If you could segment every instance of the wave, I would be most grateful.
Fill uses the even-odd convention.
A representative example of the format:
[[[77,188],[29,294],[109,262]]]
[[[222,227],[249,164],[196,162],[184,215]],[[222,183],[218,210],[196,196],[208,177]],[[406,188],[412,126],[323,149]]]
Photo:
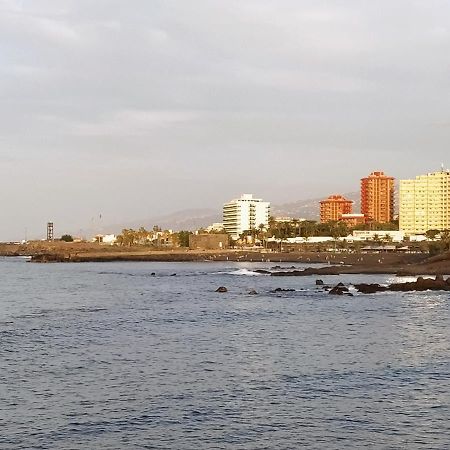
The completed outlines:
[[[267,275],[261,273],[250,270],[244,268],[231,271],[224,271],[212,273],[212,275],[216,275],[220,274],[238,276],[260,276]]]

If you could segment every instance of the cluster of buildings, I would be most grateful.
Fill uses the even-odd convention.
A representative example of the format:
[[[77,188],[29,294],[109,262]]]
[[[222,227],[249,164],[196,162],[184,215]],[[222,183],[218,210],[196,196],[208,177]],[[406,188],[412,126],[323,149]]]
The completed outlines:
[[[420,175],[412,179],[399,180],[399,230],[408,235],[423,234],[430,230],[436,230],[440,231],[450,229],[450,171],[442,168],[441,171]],[[382,172],[373,172],[367,177],[361,179],[361,212],[357,214],[352,213],[353,202],[340,195],[333,195],[320,202],[320,222],[343,221],[352,226],[368,222],[386,223],[394,221],[395,193],[394,178],[386,175]]]
[[[450,171],[443,168],[439,171],[418,176],[413,179],[399,180],[398,211],[399,231],[407,236],[419,235],[431,230],[441,231],[450,229]],[[342,221],[351,227],[366,223],[376,223],[380,224],[392,222],[397,217],[395,209],[396,203],[395,179],[381,171],[375,171],[361,179],[360,186],[361,212],[353,212],[353,201],[338,194],[333,194],[320,202],[320,222],[325,223],[332,221]],[[270,203],[258,198],[254,198],[252,194],[244,194],[239,198],[223,204],[223,228],[233,239],[237,239],[245,231],[269,226]]]
[[[342,221],[352,226],[368,222],[387,223],[394,220],[395,194],[394,178],[386,175],[380,171],[376,171],[361,179],[360,195],[361,195],[361,213],[352,213],[353,201],[347,199],[340,195],[332,195],[320,202],[320,222],[325,223],[331,221]]]

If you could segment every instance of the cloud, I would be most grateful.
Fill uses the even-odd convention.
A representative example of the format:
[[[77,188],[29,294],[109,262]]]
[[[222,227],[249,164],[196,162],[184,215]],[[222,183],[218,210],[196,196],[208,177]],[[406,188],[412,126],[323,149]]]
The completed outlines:
[[[156,128],[165,128],[192,121],[199,117],[195,111],[175,111],[129,110],[121,110],[108,115],[95,123],[91,122],[83,122],[72,124],[68,131],[80,136],[106,136],[110,137],[139,136],[145,136],[150,134]]]
[[[52,178],[58,172],[58,188],[48,207],[57,211],[65,192],[75,197],[80,179],[85,187],[79,191],[78,214],[102,201],[95,180],[104,182],[103,196],[120,182],[121,196],[132,198],[136,178],[133,174],[139,171],[142,191],[163,192],[166,198],[148,196],[148,207],[174,209],[199,201],[208,189],[208,199],[220,201],[241,188],[256,189],[285,201],[324,194],[324,185],[344,192],[353,190],[353,181],[370,170],[372,165],[398,176],[412,176],[433,162],[445,159],[450,138],[449,64],[450,44],[450,3],[440,0],[359,1],[331,2],[324,0],[217,0],[194,2],[178,0],[136,0],[131,3],[120,0],[0,0],[0,133],[4,159],[13,170],[5,171],[4,183],[12,188],[14,198],[7,200],[8,217],[17,214],[17,205],[38,190],[32,181],[39,178],[39,190],[53,192]],[[127,204],[127,213],[140,217],[139,204]],[[20,184],[14,173],[28,173],[27,182]]]
[[[3,32],[20,40],[36,39],[46,41],[58,45],[79,43],[83,39],[80,33],[64,16],[58,15],[54,15],[46,16],[41,13],[35,13],[25,9],[17,7],[15,2],[13,7],[4,9],[0,15],[0,22]]]

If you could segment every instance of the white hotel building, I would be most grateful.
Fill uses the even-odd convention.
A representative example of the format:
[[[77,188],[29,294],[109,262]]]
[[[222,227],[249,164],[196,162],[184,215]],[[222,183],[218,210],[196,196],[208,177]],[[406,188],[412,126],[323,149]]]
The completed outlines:
[[[261,199],[255,199],[252,194],[243,194],[239,199],[235,199],[223,205],[223,223],[225,231],[230,234],[233,239],[238,239],[240,234],[247,230],[258,229],[261,224],[268,228],[270,209],[270,202],[265,202]]]

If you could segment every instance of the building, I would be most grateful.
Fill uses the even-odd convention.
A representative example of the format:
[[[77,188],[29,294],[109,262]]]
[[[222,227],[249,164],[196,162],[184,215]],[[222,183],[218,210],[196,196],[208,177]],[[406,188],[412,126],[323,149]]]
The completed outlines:
[[[442,169],[441,171],[418,176],[414,179],[400,180],[399,204],[400,215],[399,228],[407,234],[419,234],[427,232],[429,230],[443,230],[450,229],[450,171]]]
[[[253,194],[243,194],[239,199],[235,199],[223,205],[223,223],[225,231],[235,240],[245,231],[253,229],[257,229],[262,225],[268,227],[270,208],[270,203],[259,199],[253,198]]]
[[[401,231],[383,230],[373,231],[375,230],[353,230],[351,238],[350,236],[346,238],[349,242],[356,241],[369,241],[378,240],[383,241],[400,242],[404,241],[405,233]]]
[[[386,175],[382,171],[371,172],[369,176],[361,179],[361,212],[366,217],[366,221],[371,221],[381,223],[385,223],[393,221],[394,217],[394,178]]]
[[[330,195],[327,199],[320,201],[320,222],[325,223],[331,221],[338,221],[343,214],[352,214],[352,209],[353,201],[347,199],[340,195]]]
[[[220,234],[210,234],[205,233],[201,234],[189,234],[189,248],[192,250],[220,250],[225,249],[229,247],[229,237],[226,233]]]
[[[205,230],[207,233],[216,232],[221,232],[224,230],[224,226],[223,223],[214,223],[205,228]]]
[[[351,214],[342,214],[339,219],[341,221],[347,224],[347,226],[351,228],[361,224],[365,224],[365,218],[364,214],[353,213]]]

